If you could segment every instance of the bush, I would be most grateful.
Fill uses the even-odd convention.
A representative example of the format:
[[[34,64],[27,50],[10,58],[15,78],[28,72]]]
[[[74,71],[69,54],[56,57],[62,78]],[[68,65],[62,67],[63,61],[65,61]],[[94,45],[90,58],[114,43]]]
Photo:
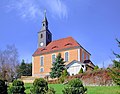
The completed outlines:
[[[63,92],[62,90],[63,94],[86,94],[84,93],[88,90],[87,89],[86,87],[85,89],[80,79],[76,78],[74,79],[67,83],[69,84],[66,86],[68,87],[64,88]]]
[[[35,79],[35,80],[33,84],[33,88],[31,89],[31,93],[35,94],[39,94],[37,93],[42,94],[46,94],[48,90],[48,85],[47,81],[42,78],[38,78],[40,79]]]
[[[67,77],[68,75],[69,77],[69,72],[68,74],[67,69],[65,69],[62,73],[62,74],[59,80],[60,83],[64,83]]]
[[[100,68],[96,65],[94,68],[95,71],[99,69]]]
[[[0,79],[0,94],[7,94],[7,85],[4,83],[6,82]]]
[[[25,89],[23,81],[19,80],[14,80],[11,87],[10,88],[10,92],[13,94],[17,94],[15,93],[20,94],[26,94],[24,93]]]
[[[79,72],[80,73],[78,74],[83,73],[83,69],[81,68]]]
[[[69,76],[69,72],[68,74],[67,69],[65,69],[62,73],[63,74],[60,76],[65,77]]]
[[[50,90],[49,88],[47,94],[55,94],[56,91],[54,90],[55,89],[50,87]]]

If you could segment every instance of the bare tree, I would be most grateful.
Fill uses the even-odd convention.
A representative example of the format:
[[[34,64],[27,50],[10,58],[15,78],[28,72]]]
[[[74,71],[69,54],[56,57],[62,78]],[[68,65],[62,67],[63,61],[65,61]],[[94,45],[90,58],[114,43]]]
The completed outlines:
[[[17,75],[16,73],[16,69],[19,63],[18,56],[18,52],[16,47],[14,46],[16,45],[7,45],[5,50],[0,50],[0,74],[1,78],[3,78],[5,80],[12,80],[13,77]]]

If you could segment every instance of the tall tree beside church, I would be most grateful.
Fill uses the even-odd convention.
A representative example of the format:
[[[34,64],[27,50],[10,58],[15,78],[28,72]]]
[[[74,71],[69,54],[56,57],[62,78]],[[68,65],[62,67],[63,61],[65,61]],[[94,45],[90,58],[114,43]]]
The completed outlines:
[[[51,65],[54,67],[51,68],[50,77],[53,78],[59,78],[60,77],[62,73],[65,68],[63,67],[65,66],[64,63],[65,63],[63,58],[62,58],[60,53],[59,53],[55,60],[55,62]]]
[[[113,80],[116,84],[120,86],[120,54],[114,53],[115,57],[116,55],[117,60],[113,60],[113,68],[111,69],[109,69],[111,73],[112,74],[110,74],[113,79]],[[117,40],[118,44],[118,47],[120,47],[120,41]]]
[[[18,68],[17,73],[18,73],[18,77],[25,76],[31,76],[32,74],[32,63],[26,63],[24,59],[23,59],[21,63]]]

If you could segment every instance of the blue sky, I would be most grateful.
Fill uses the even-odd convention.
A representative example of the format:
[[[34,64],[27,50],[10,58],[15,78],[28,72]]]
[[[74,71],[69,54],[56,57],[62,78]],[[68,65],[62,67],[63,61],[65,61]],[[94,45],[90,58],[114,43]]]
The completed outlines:
[[[120,51],[115,40],[116,38],[120,39],[120,0],[1,0],[0,3],[0,49],[5,49],[6,45],[16,44],[15,45],[19,52],[19,57],[20,59],[24,59],[29,62],[31,62],[31,59],[32,55],[37,48],[37,33],[41,28],[41,24],[44,14],[44,12],[45,8],[47,12],[47,16],[49,24],[49,30],[52,32],[53,36],[53,40],[55,40],[69,36],[71,36],[75,39],[86,49],[91,53],[91,59],[95,65],[99,65],[101,68],[103,65],[103,61],[105,66],[106,66],[111,63],[111,59],[115,58],[113,54],[112,55],[112,51],[119,52],[120,52]]]

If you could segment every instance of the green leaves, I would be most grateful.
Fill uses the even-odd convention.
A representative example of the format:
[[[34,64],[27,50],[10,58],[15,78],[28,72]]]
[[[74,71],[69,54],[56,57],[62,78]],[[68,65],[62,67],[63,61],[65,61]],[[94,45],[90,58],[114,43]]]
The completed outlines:
[[[62,59],[60,52],[55,60],[54,64],[53,62],[53,67],[51,68],[50,77],[53,78],[59,78],[60,77],[62,73],[65,68],[63,67],[65,66],[64,63],[65,63],[63,57]]]
[[[76,78],[77,79],[74,79],[69,82],[68,81],[68,86],[65,88],[64,89],[62,92],[64,93],[62,94],[84,94],[87,90],[87,88],[84,88],[84,87],[80,79]]]
[[[24,93],[25,89],[23,81],[19,80],[14,80],[11,87],[10,86],[10,91],[12,94],[17,93],[25,94]]]
[[[111,70],[110,68],[108,69],[110,72],[110,74],[113,80],[116,84],[120,86],[120,55],[113,52],[113,53],[116,57],[118,60],[113,60],[113,68]],[[120,43],[119,40],[116,39],[118,43],[118,47],[120,47]]]
[[[47,81],[42,78],[38,78],[40,79],[35,79],[34,83],[33,84],[33,88],[31,90],[31,94],[55,94],[55,92],[54,88],[50,88],[49,90]]]

